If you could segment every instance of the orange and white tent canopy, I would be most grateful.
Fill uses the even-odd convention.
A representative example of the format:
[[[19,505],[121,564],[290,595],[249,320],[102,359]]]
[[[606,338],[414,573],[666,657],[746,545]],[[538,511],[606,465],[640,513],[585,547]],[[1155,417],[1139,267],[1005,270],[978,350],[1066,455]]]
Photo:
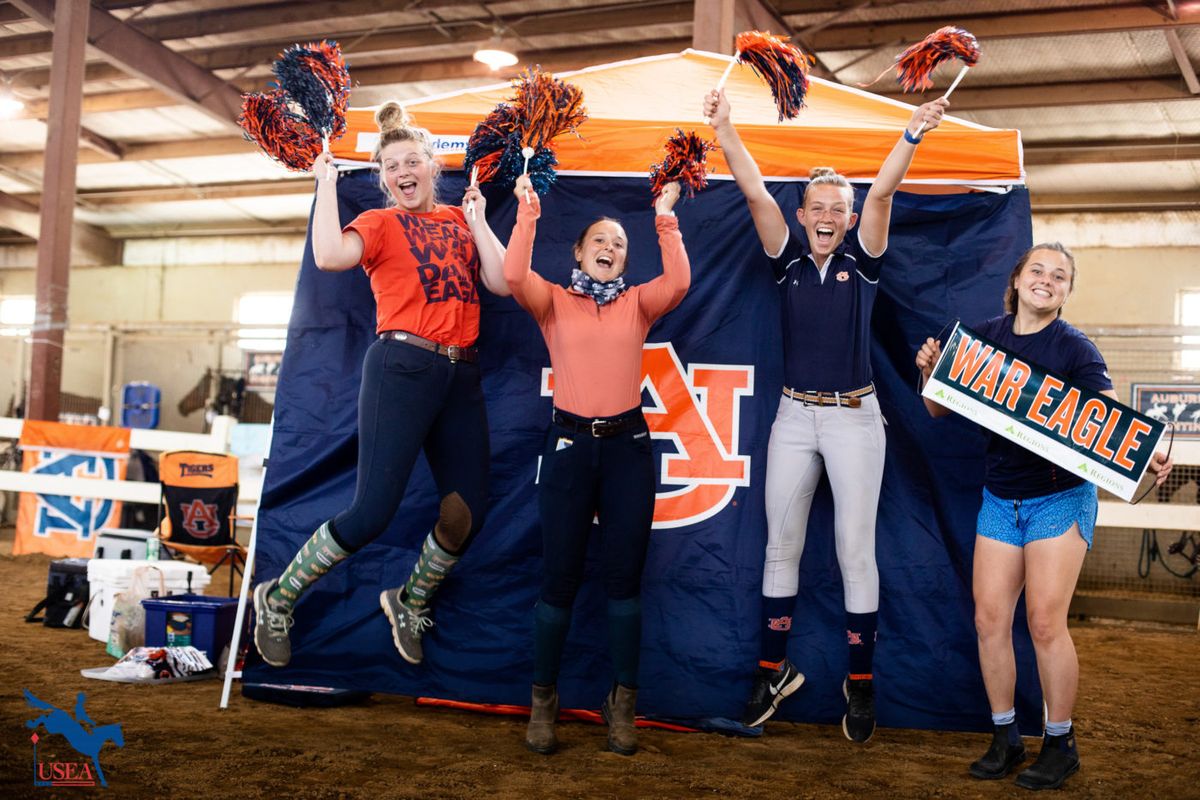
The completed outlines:
[[[582,89],[589,120],[579,128],[580,139],[567,133],[554,141],[560,173],[645,176],[651,163],[661,160],[663,142],[679,127],[713,139],[712,130],[703,122],[703,96],[715,86],[732,57],[687,49],[680,53],[634,59],[557,75]],[[770,92],[748,66],[734,66],[725,86],[737,129],[766,178],[805,180],[813,166],[831,166],[854,181],[871,181],[910,118],[915,106],[812,77],[805,105],[797,119],[780,123]],[[1020,131],[991,129],[949,115],[920,145],[905,182],[950,185],[1011,185],[1024,183]],[[432,132],[435,146],[448,168],[461,167],[466,141],[480,120],[513,92],[505,83],[412,101],[403,104],[416,123]],[[374,109],[350,109],[347,135],[331,145],[336,158],[368,162],[379,131],[373,121]],[[715,178],[729,173],[719,150],[708,157]]]

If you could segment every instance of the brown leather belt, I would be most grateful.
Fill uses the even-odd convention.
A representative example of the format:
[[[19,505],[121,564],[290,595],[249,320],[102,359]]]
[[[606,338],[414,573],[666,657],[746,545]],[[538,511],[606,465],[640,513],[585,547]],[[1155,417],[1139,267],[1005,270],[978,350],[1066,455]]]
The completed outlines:
[[[400,341],[447,357],[451,363],[462,361],[473,363],[478,362],[478,351],[476,347],[446,346],[405,331],[385,331],[379,334],[379,338]]]
[[[861,398],[874,394],[875,389],[872,383],[864,387],[846,392],[799,392],[785,386],[782,391],[784,395],[805,405],[834,406],[857,408],[861,406],[862,402]]]

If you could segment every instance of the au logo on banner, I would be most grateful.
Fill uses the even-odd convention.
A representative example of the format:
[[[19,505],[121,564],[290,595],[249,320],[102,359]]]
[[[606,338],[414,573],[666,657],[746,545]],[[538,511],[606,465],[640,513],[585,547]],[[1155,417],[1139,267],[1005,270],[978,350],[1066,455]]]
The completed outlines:
[[[922,395],[1011,440],[1059,466],[1068,469],[1125,500],[1130,501],[1166,426],[1093,390],[1072,386],[1063,378],[1004,351],[1000,346],[959,323],[952,331]]]
[[[737,487],[749,485],[751,456],[739,454],[740,398],[753,395],[754,365],[690,364],[685,369],[671,343],[647,343],[643,349],[643,372],[642,387],[651,397],[652,405],[643,408],[652,438],[672,441],[675,452],[662,454],[659,480],[665,487],[678,487],[661,491],[656,495],[653,528],[681,527],[712,518],[729,504]],[[548,368],[544,374],[542,395],[552,394],[553,376]]]

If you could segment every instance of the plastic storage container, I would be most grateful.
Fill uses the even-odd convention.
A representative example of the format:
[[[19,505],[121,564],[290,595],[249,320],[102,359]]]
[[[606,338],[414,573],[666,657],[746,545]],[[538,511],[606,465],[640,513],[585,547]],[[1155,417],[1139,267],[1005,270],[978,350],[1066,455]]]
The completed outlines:
[[[91,602],[88,629],[90,638],[103,642],[108,642],[114,599],[117,594],[128,587],[134,570],[141,567],[152,567],[162,570],[164,589],[167,596],[203,592],[210,582],[210,577],[203,565],[191,564],[180,561],[156,561],[152,562],[118,559],[92,559],[88,561],[87,572],[90,585]]]
[[[156,538],[154,532],[142,530],[119,528],[108,528],[98,531],[93,558],[101,559],[146,560],[148,557],[148,543],[150,539]]]
[[[160,418],[161,391],[158,386],[145,382],[139,381],[126,384],[123,389],[121,416],[121,427],[151,429],[157,428]]]
[[[189,645],[204,651],[213,665],[220,665],[223,651],[227,649],[231,642],[238,602],[237,598],[193,595],[177,595],[172,597],[142,600],[142,605],[145,610],[145,642],[148,647]]]

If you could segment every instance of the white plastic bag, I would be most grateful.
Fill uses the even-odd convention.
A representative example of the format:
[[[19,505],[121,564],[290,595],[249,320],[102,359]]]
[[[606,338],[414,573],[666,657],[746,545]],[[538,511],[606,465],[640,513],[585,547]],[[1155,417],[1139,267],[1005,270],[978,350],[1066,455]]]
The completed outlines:
[[[166,596],[165,585],[162,570],[151,565],[133,570],[128,588],[114,596],[110,633],[106,649],[109,655],[120,658],[134,648],[143,646],[145,641],[145,616],[141,601],[154,596]]]

